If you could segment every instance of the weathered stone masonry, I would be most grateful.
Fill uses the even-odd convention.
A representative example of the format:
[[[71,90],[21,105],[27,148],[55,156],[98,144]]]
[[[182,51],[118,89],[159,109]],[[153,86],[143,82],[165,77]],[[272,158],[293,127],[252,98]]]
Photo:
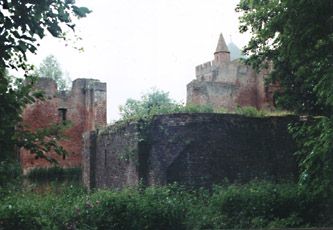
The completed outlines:
[[[287,124],[297,118],[293,117],[280,117],[252,118],[228,114],[174,114],[157,116],[148,124],[141,122],[132,123],[122,126],[116,125],[99,132],[95,131],[85,134],[84,163],[84,184],[90,188],[119,188],[132,185],[138,185],[140,181],[147,185],[163,185],[173,182],[177,182],[190,186],[200,186],[209,187],[213,184],[222,183],[226,178],[231,182],[245,182],[256,178],[277,180],[282,179],[294,179],[297,173],[297,165],[293,155],[295,148],[294,144],[287,130]]]
[[[64,132],[68,139],[61,140],[61,145],[69,152],[69,156],[64,160],[60,157],[53,154],[52,156],[56,158],[62,167],[77,167],[81,166],[81,153],[83,149],[83,141],[82,137],[83,133],[97,128],[106,126],[106,84],[94,79],[76,79],[73,83],[71,90],[58,92],[56,82],[51,79],[45,78],[41,78],[35,88],[45,91],[46,101],[39,101],[26,107],[23,113],[23,123],[28,129],[33,130],[46,127],[52,124],[61,122],[64,120],[70,121],[71,125],[69,129]],[[34,155],[25,150],[21,150],[21,163],[24,173],[35,167],[48,167],[51,165],[43,159],[35,159]]]
[[[273,98],[273,92],[277,90],[277,85],[265,85],[265,79],[270,70],[264,70],[258,73],[249,66],[242,63],[239,59],[233,60],[230,59],[230,53],[221,33],[214,56],[214,60],[207,62],[196,67],[196,79],[190,82],[187,86],[187,104],[205,105],[210,104],[214,109],[224,108],[231,111],[240,106],[251,106],[260,109],[270,109],[274,107]]]

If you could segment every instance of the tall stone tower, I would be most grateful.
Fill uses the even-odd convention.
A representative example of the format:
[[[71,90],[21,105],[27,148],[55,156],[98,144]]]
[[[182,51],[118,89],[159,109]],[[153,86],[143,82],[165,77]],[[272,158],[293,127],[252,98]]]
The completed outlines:
[[[82,136],[84,132],[91,131],[106,126],[106,84],[94,79],[79,79],[73,80],[71,91],[57,91],[57,85],[54,80],[42,77],[36,85],[36,88],[45,91],[45,101],[38,101],[33,104],[27,106],[24,111],[22,116],[23,120],[23,125],[28,129],[32,131],[50,126],[52,124],[66,121],[70,122],[70,126],[65,132],[66,139],[61,140],[61,144],[67,151],[70,154],[64,159],[51,152],[50,155],[59,161],[60,166],[65,167],[79,167],[81,164],[81,154],[83,147],[83,143]],[[50,165],[45,159],[35,159],[34,155],[23,149],[20,151],[21,163],[24,174],[34,167],[49,167]]]
[[[249,66],[244,64],[238,59],[230,61],[230,52],[226,44],[222,34],[220,34],[216,50],[214,53],[214,60],[207,62],[196,67],[196,79],[190,82],[187,86],[187,104],[210,105],[215,109],[222,108],[233,110],[239,106],[251,106],[259,109],[264,108],[269,108],[273,106],[273,100],[272,95],[273,88],[265,85],[264,80],[268,72],[268,70],[258,73]]]

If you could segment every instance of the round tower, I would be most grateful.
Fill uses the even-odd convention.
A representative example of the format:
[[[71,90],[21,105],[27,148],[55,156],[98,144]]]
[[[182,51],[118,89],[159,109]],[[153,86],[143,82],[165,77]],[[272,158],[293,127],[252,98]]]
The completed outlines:
[[[214,54],[214,60],[216,64],[227,63],[225,62],[230,62],[230,52],[226,44],[223,36],[221,32],[219,39],[216,50]]]

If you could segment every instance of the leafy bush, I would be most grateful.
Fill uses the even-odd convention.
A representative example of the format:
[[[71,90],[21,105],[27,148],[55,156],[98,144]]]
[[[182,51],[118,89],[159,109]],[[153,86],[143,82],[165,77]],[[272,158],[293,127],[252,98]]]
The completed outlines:
[[[233,228],[273,228],[329,226],[333,224],[332,205],[333,197],[322,196],[318,194],[313,195],[301,189],[295,184],[274,184],[266,182],[255,182],[243,185],[216,186],[210,191],[202,189],[190,191],[175,185],[163,187],[152,187],[144,189],[125,189],[121,191],[112,191],[100,190],[89,194],[79,187],[62,187],[60,191],[41,194],[27,193],[14,193],[0,199],[0,229],[210,229]]]
[[[306,219],[303,217],[308,217],[307,212],[311,211],[303,209],[311,207],[311,210],[318,208],[319,203],[313,203],[310,197],[304,197],[304,194],[299,193],[297,186],[288,184],[276,185],[269,183],[251,183],[241,187],[233,185],[226,188],[220,187],[216,187],[211,197],[209,205],[212,212],[212,222],[213,228],[261,228],[271,226],[282,228],[289,227],[298,227],[306,225],[307,221],[317,221],[314,219]]]
[[[299,160],[300,164],[301,173],[299,181],[301,185],[305,186],[308,191],[314,193],[324,193],[331,194],[333,190],[333,167],[333,119],[325,117],[307,117],[306,121],[293,123],[289,125],[289,130],[296,142],[298,147],[296,154]]]
[[[68,186],[64,187],[58,184],[58,192],[56,193],[51,191],[50,193],[39,194],[28,192],[17,192],[0,199],[0,229],[42,229],[66,229],[66,224],[73,214],[75,204],[80,203],[82,199],[86,194],[81,187],[73,186]]]
[[[74,226],[80,229],[84,229],[87,226],[98,229],[185,229],[184,221],[186,211],[188,204],[185,194],[171,187],[167,187],[165,188],[149,188],[141,192],[137,190],[129,189],[120,192],[100,191],[95,193],[77,208],[78,212],[74,217],[69,225]]]

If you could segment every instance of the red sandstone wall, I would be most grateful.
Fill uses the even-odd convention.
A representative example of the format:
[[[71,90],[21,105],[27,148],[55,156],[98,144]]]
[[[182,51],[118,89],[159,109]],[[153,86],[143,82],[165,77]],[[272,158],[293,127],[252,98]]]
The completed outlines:
[[[234,103],[235,107],[239,106],[244,107],[242,106],[247,106],[258,107],[257,94],[257,75],[253,69],[248,66],[245,65],[240,63],[234,63],[238,66],[237,69],[238,69],[236,77],[236,83],[239,86],[236,95],[234,99]]]
[[[34,130],[47,127],[53,123],[57,123],[61,121],[58,114],[59,103],[59,99],[55,98],[44,102],[38,102],[34,104],[27,107],[24,112],[23,117],[23,124],[30,130]],[[66,167],[76,167],[80,165],[81,159],[82,142],[81,138],[84,128],[81,121],[73,116],[69,116],[69,119],[72,123],[70,128],[65,131],[65,139],[60,142],[63,147],[67,150],[69,154],[65,160],[53,153],[49,154],[57,160],[61,166]],[[26,150],[21,150],[21,163],[24,171],[28,170],[35,167],[47,167],[51,165],[45,160],[43,159],[35,159],[35,155],[31,154]]]
[[[62,122],[62,119],[59,113],[59,108],[63,108],[67,110],[66,115],[66,120],[70,122],[70,126],[65,132],[65,138],[59,142],[69,153],[65,160],[53,153],[48,153],[58,161],[61,167],[79,167],[81,164],[81,154],[83,146],[82,136],[84,132],[94,130],[97,123],[99,127],[106,125],[106,85],[95,80],[87,79],[79,79],[74,82],[72,91],[65,94],[61,94],[54,90],[54,82],[50,82],[49,79],[41,79],[42,82],[36,85],[44,88],[47,101],[39,101],[27,107],[24,111],[22,116],[24,125],[30,130],[34,130],[47,127],[52,124]],[[35,167],[47,167],[51,166],[45,159],[35,159],[35,156],[24,149],[20,151],[21,163],[24,173]]]

